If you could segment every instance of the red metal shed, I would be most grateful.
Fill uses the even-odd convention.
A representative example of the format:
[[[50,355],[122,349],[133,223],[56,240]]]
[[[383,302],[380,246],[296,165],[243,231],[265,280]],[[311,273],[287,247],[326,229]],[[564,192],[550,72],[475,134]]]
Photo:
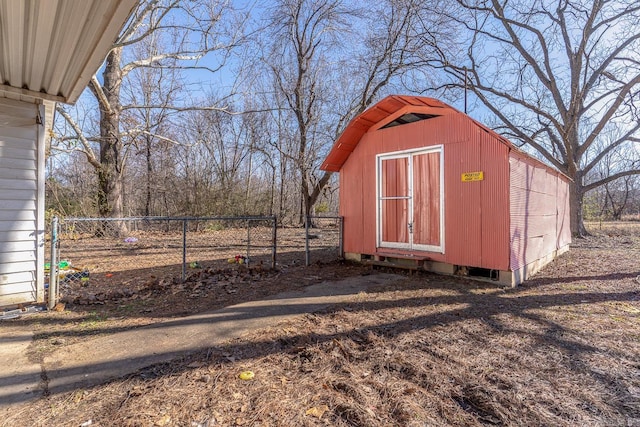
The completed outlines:
[[[396,95],[387,97],[352,120],[335,144],[322,165],[323,170],[340,172],[340,213],[344,218],[344,257],[361,261],[395,265],[404,264],[442,273],[487,277],[508,285],[517,285],[536,272],[556,256],[568,250],[571,238],[569,220],[568,177],[515,148],[508,140],[450,106],[432,98]]]

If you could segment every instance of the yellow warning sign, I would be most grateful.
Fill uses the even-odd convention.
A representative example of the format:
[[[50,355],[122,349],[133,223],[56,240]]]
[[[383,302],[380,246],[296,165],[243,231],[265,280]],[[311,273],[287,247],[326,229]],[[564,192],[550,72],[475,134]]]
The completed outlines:
[[[462,182],[482,181],[484,178],[483,171],[479,171],[475,172],[472,172],[462,173],[461,178]]]

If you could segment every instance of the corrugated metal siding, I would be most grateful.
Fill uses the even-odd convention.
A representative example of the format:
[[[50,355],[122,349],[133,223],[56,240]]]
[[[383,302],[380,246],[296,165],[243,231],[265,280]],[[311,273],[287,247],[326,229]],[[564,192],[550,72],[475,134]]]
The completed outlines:
[[[42,280],[37,280],[42,274],[42,249],[42,218],[43,204],[39,182],[42,178],[43,169],[42,149],[37,145],[42,132],[39,132],[40,125],[34,124],[38,109],[45,110],[37,105],[0,99],[0,103],[7,112],[6,107],[11,107],[11,116],[4,114],[0,119],[4,124],[0,129],[0,306],[42,300]],[[12,120],[21,125],[13,127],[7,126]],[[24,124],[31,121],[31,125]]]
[[[570,224],[569,184],[568,180],[564,177],[559,175],[557,178],[557,196],[558,212],[556,228],[557,232],[557,248],[560,249],[570,244],[572,238]]]
[[[481,159],[484,176],[481,187],[482,211],[481,222],[482,267],[505,271],[509,269],[509,228],[510,224],[509,211],[509,147],[497,142],[494,136],[480,129]]]
[[[510,230],[511,250],[510,261],[512,270],[516,270],[525,266],[536,260],[544,257],[567,244],[567,231],[570,237],[567,193],[568,188],[566,179],[546,168],[540,166],[535,162],[519,153],[513,152],[510,158],[511,176],[510,183],[510,195],[511,225]]]
[[[353,161],[344,165],[343,170],[345,172],[340,174],[340,201],[339,210],[340,214],[343,218],[343,247],[345,252],[356,253],[365,253],[365,248],[362,240],[363,232],[363,208],[364,198],[360,197],[345,197],[345,195],[363,194],[363,178],[362,163]],[[362,151],[363,143],[357,150]]]
[[[24,94],[33,97],[65,102],[74,102],[86,86],[90,78],[103,61],[105,56],[133,8],[137,4],[137,0],[62,0],[58,1],[24,0],[0,0],[0,84],[0,89],[16,95]]]
[[[483,181],[471,182],[461,182],[461,174],[482,170],[480,151],[480,146],[475,138],[464,142],[458,142],[445,145],[445,247],[446,261],[453,264],[482,267],[481,241],[482,237],[481,223],[482,207],[481,189],[483,185]],[[465,126],[460,123],[456,126]]]
[[[443,144],[444,167],[445,253],[428,252],[431,260],[460,265],[506,270],[509,264],[508,191],[508,148],[464,115],[456,113],[396,127],[370,131],[363,136],[341,170],[341,190],[340,194],[341,214],[345,216],[345,235],[344,248],[346,252],[376,254],[376,155]],[[477,182],[462,182],[461,173],[484,170],[485,180]]]

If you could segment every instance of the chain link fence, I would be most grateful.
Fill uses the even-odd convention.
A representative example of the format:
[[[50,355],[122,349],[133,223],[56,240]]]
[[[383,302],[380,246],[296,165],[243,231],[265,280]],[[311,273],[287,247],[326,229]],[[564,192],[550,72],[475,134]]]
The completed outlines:
[[[328,259],[331,260],[338,258],[342,258],[343,254],[342,241],[342,217],[332,216],[311,216],[307,218],[305,225],[305,263],[308,267],[312,262],[322,262]]]
[[[334,216],[315,216],[307,218],[306,227],[277,227],[277,217],[244,216],[240,217],[183,217],[85,218],[67,218],[52,221],[57,225],[50,234],[57,237],[49,262],[46,267],[47,272],[51,264],[62,287],[71,281],[88,281],[99,286],[100,280],[108,279],[115,274],[142,277],[175,277],[184,281],[192,270],[203,268],[225,269],[237,264],[258,268],[286,268],[292,266],[333,261],[342,258],[342,218]],[[54,291],[59,293],[59,286],[54,286]]]

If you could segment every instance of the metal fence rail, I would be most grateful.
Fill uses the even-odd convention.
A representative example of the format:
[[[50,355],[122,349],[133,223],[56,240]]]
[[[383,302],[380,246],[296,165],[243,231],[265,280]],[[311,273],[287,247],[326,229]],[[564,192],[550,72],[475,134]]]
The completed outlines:
[[[129,275],[166,276],[178,277],[183,281],[187,278],[191,269],[204,268],[227,268],[234,264],[244,264],[249,267],[273,268],[332,261],[342,257],[342,218],[334,216],[318,216],[308,217],[304,228],[278,228],[276,216],[222,217],[146,217],[110,218],[66,218],[52,221],[51,236],[56,236],[56,242],[50,256],[51,277],[64,281],[73,280],[87,280],[90,274],[92,284],[97,279],[124,272]],[[50,293],[57,297],[60,288],[51,280]]]

